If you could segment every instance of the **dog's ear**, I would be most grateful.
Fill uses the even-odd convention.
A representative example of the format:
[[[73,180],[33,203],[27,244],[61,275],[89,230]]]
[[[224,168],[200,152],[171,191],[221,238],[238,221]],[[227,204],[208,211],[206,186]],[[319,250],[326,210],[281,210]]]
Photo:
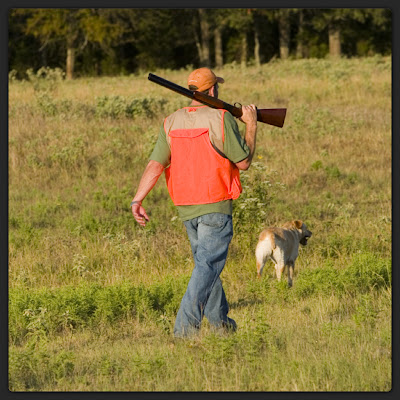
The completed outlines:
[[[294,224],[297,229],[301,229],[303,224],[304,223],[300,220],[296,220],[295,219]]]

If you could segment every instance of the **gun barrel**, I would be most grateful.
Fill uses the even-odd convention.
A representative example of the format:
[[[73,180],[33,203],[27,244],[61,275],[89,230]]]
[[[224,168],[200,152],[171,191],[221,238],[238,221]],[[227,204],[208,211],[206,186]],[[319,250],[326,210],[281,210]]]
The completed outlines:
[[[148,78],[151,81],[158,84],[187,97],[193,99],[194,97],[194,92],[190,90],[162,78],[151,73],[149,73]]]

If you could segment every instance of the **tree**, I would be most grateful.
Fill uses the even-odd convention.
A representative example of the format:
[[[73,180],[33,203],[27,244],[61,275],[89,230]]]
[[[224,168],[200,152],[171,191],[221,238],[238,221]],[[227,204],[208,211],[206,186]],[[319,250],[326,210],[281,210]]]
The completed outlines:
[[[274,39],[276,36],[278,24],[277,19],[277,10],[273,9],[252,9],[254,42],[254,60],[256,65],[260,65],[263,61],[267,61],[274,56],[279,49],[279,43]]]
[[[218,25],[214,27],[214,36],[215,56],[215,65],[218,69],[223,67],[223,57],[222,36],[222,26]]]
[[[10,69],[16,69],[21,77],[28,68],[38,69],[42,66],[65,68],[70,79],[77,73],[90,75],[131,73],[138,70],[154,68],[180,68],[195,64],[214,65],[220,69],[224,63],[235,61],[245,66],[249,58],[253,58],[257,66],[277,55],[286,58],[294,51],[297,58],[308,57],[324,57],[328,54],[351,56],[355,55],[366,56],[374,54],[391,55],[392,18],[390,9],[270,9],[266,8],[246,9],[223,8],[219,9],[118,9],[28,9],[16,8],[10,10],[8,56]]]
[[[329,22],[328,26],[329,46],[329,53],[331,57],[333,57],[337,58],[341,56],[341,30],[339,25],[334,19]]]
[[[74,70],[76,51],[84,48],[88,42],[96,42],[103,46],[109,47],[114,39],[118,38],[122,33],[122,28],[118,23],[109,21],[107,17],[107,10],[85,9],[27,9],[21,11],[29,14],[26,25],[26,33],[31,34],[39,39],[42,45],[41,50],[53,42],[63,43],[66,48],[66,75],[67,79],[72,79],[74,75]]]
[[[349,54],[357,54],[363,56],[377,53],[375,52],[390,54],[391,50],[391,27],[392,17],[390,9],[380,8],[382,9],[353,9],[349,11],[349,21],[343,29],[343,40],[345,47],[345,51]]]
[[[305,31],[304,22],[304,12],[302,9],[298,9],[297,11],[296,9],[298,16],[298,32],[296,37],[297,41],[296,52],[296,58],[299,59],[304,58],[306,53],[305,49],[304,36],[304,29]]]
[[[280,59],[287,59],[289,56],[290,34],[290,9],[282,9],[278,11],[279,31],[279,37]]]
[[[255,64],[258,68],[261,64],[260,57],[260,43],[259,36],[260,38],[258,23],[257,25],[257,21],[255,21],[254,26],[254,56]]]
[[[195,22],[198,23],[198,12],[194,9],[131,9],[133,22],[132,23],[132,34],[134,38],[133,43],[137,53],[135,57],[136,66],[138,69],[167,68],[175,69],[196,63],[198,56],[195,39],[193,37]]]
[[[37,49],[40,48],[40,42],[34,37],[25,33],[27,15],[19,12],[19,9],[11,9],[9,15],[9,29],[8,34],[9,38],[8,49],[8,56],[10,69],[17,71],[18,75],[23,76],[25,72],[28,68],[37,69],[41,67],[46,61],[47,54],[45,52],[39,53]]]
[[[218,68],[222,68],[224,63],[223,44],[223,33],[225,28],[227,24],[226,13],[227,9],[212,9],[209,10],[211,18],[211,22],[214,36],[214,43],[215,65]]]
[[[210,34],[209,13],[204,9],[198,9],[199,20],[200,24],[201,39],[197,41],[197,46],[199,53],[200,62],[202,66],[210,67]]]
[[[250,32],[250,28],[252,27],[253,19],[251,9],[231,9],[227,14],[227,24],[231,27],[235,29],[238,33],[240,37],[240,58],[241,66],[245,67],[247,63],[248,51],[248,36]]]
[[[263,9],[251,9],[252,23],[254,42],[254,61],[256,66],[261,66],[261,44],[260,40],[262,36],[261,26],[270,20],[271,15],[271,11]]]
[[[313,25],[317,30],[319,32],[328,31],[329,55],[332,57],[337,58],[341,56],[342,52],[342,31],[344,27],[354,16],[354,9],[322,9],[315,12],[313,20]]]

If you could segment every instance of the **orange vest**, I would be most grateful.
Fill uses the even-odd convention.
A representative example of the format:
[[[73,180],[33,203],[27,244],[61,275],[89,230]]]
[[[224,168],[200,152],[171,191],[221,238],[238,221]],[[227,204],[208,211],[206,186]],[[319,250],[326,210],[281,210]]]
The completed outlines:
[[[195,118],[188,124],[189,122],[165,123],[171,150],[171,164],[165,171],[166,180],[169,193],[175,205],[192,205],[213,203],[225,200],[238,198],[242,190],[239,171],[235,164],[217,153],[210,141],[210,126],[213,130],[212,135],[223,140],[223,115],[226,110],[207,109],[198,114],[211,113],[211,119],[220,118],[222,123],[208,125],[204,118]],[[184,109],[183,116],[197,112],[197,108],[189,107]],[[180,128],[187,125],[191,128]],[[207,126],[195,126],[203,124]]]

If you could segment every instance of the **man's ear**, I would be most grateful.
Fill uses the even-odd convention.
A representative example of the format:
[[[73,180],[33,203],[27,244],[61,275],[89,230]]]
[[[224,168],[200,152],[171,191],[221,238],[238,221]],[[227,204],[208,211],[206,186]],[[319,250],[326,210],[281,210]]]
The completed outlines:
[[[213,97],[217,97],[214,95],[216,94],[215,85],[213,85],[209,90],[209,95]]]

